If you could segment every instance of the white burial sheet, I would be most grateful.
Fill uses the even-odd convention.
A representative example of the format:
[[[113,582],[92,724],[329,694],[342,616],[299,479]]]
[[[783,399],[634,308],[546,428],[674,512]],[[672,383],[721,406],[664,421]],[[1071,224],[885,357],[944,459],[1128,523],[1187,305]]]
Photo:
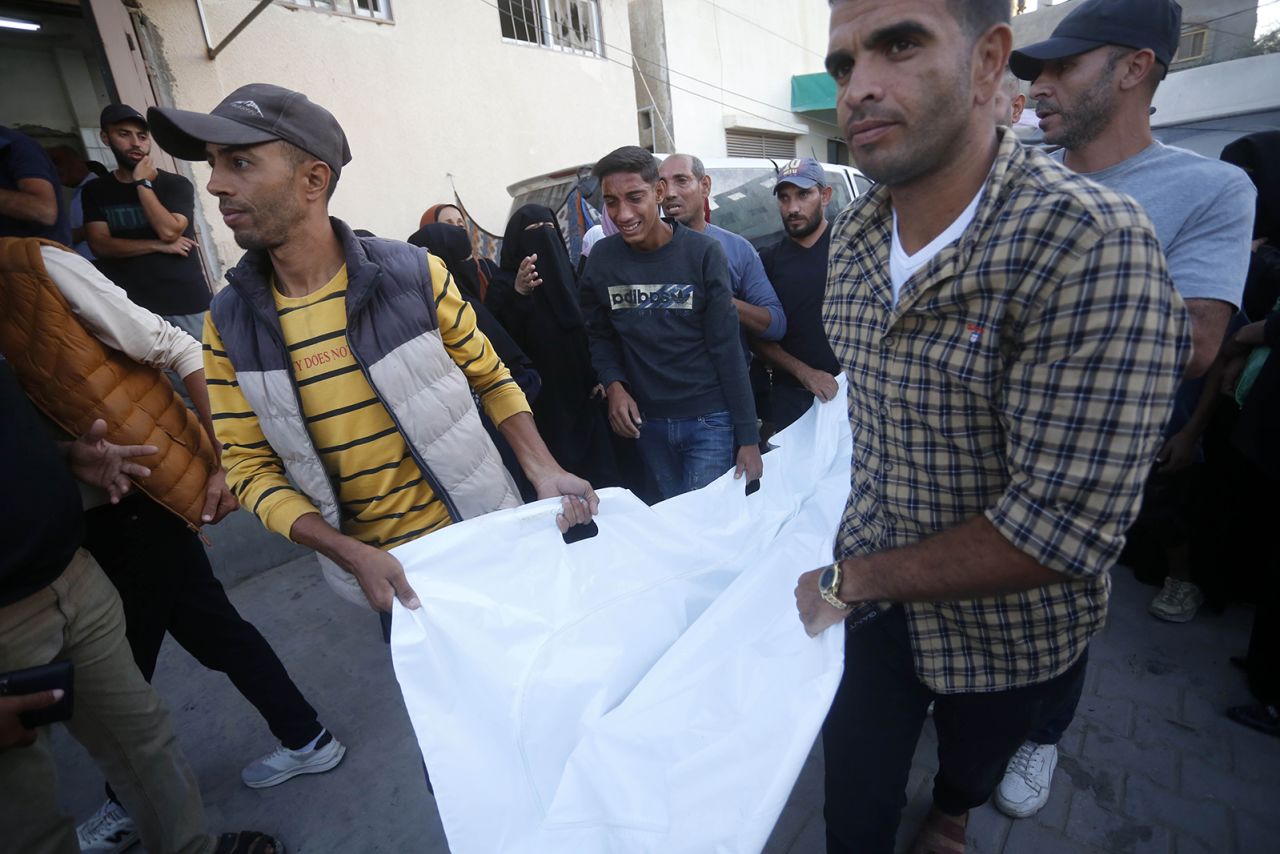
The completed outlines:
[[[391,644],[394,666],[453,854],[572,852],[576,854],[758,852],[766,842],[813,743],[838,685],[843,663],[843,633],[839,627],[809,639],[797,616],[792,590],[800,573],[830,562],[835,533],[848,493],[852,444],[841,377],[841,393],[774,438],[777,449],[765,455],[761,488],[749,497],[731,472],[705,488],[649,507],[624,489],[601,490],[597,536],[567,546],[554,524],[558,499],[502,511],[447,528],[394,550],[424,606],[416,612],[395,605]]]

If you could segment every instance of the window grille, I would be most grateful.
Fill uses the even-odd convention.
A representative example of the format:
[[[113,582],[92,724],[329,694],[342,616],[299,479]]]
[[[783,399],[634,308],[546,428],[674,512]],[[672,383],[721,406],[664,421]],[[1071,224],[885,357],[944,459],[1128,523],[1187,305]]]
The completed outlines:
[[[506,39],[582,54],[603,55],[603,42],[601,34],[599,0],[497,0],[501,35]]]
[[[725,130],[727,154],[731,157],[778,158],[789,160],[796,158],[796,141],[794,136],[762,132],[735,130]]]

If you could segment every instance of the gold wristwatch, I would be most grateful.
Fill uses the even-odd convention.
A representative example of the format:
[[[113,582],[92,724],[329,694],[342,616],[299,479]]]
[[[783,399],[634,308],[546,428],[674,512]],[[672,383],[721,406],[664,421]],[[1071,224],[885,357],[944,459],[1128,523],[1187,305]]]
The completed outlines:
[[[838,593],[841,585],[842,575],[840,561],[837,560],[820,574],[818,581],[820,594],[829,604],[842,611],[850,609],[850,604],[838,599]]]

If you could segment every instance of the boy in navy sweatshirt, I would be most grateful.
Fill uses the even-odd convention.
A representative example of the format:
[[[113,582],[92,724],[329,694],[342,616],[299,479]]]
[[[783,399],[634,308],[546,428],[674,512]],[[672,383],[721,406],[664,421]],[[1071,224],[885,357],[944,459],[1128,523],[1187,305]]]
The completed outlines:
[[[663,499],[705,486],[736,463],[736,477],[759,478],[762,471],[756,415],[732,300],[728,263],[717,240],[661,218],[657,204],[664,194],[657,161],[644,149],[628,145],[598,161],[592,173],[601,181],[606,210],[620,232],[597,243],[588,259],[581,287],[581,306],[587,322],[593,366],[608,395],[610,425],[619,436],[638,440],[638,450]]]

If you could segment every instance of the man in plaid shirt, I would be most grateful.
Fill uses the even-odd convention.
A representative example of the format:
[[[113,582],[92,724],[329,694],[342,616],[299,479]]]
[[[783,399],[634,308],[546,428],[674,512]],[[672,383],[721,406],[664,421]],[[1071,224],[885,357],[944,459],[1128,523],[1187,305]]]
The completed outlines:
[[[929,702],[934,702],[940,754],[932,809],[917,839],[917,851],[964,851],[966,811],[986,801],[1045,702],[1053,702],[1069,683],[1090,638],[1105,622],[1110,570],[1136,513],[1179,377],[1191,353],[1188,323],[1150,223],[1133,200],[1081,178],[992,125],[990,110],[1010,53],[1009,4],[1001,0],[833,0],[827,69],[836,80],[838,116],[855,162],[879,184],[834,222],[825,318],[831,344],[850,381],[848,403],[855,445],[850,494],[832,565],[801,575],[796,591],[799,613],[811,635],[846,621],[846,669],[825,728],[827,851],[892,852],[910,765]]]

